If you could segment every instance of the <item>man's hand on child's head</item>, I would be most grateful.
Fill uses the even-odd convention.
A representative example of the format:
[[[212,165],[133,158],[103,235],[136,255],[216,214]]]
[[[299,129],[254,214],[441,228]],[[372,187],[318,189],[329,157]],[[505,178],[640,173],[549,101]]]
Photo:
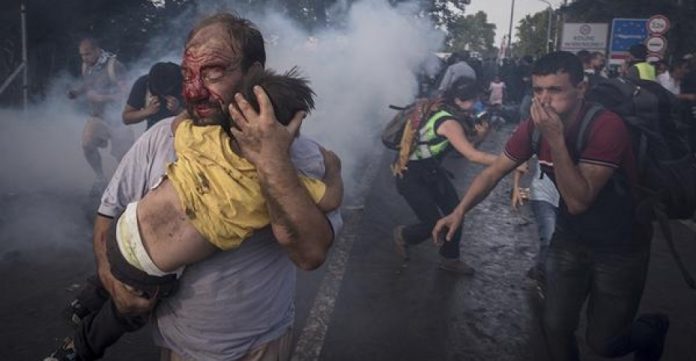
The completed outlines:
[[[273,163],[284,157],[289,158],[289,149],[307,113],[302,111],[296,113],[288,125],[284,126],[276,120],[272,104],[265,91],[259,86],[254,86],[254,92],[259,104],[259,112],[255,111],[249,102],[239,92],[235,96],[236,105],[230,104],[228,109],[236,127],[232,127],[230,131],[237,142],[245,158],[258,167],[262,167],[269,163]]]

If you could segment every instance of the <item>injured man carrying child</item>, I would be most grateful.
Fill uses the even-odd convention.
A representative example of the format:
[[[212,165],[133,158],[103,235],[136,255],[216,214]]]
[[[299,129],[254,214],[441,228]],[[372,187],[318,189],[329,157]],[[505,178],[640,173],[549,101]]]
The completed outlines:
[[[176,280],[186,265],[197,262],[218,252],[236,248],[255,231],[270,225],[269,214],[254,165],[233,151],[232,139],[222,126],[195,126],[190,119],[177,119],[173,124],[176,161],[168,166],[166,176],[140,201],[129,204],[115,224],[115,237],[107,241],[107,252],[113,276],[147,297],[163,297],[174,291]],[[314,107],[313,92],[304,78],[299,77],[294,68],[284,75],[278,75],[269,70],[251,71],[244,80],[243,94],[257,112],[259,107],[252,88],[258,84],[265,90],[274,107],[274,111],[279,122],[286,126],[297,111],[310,111]],[[343,192],[339,169],[332,180],[322,180],[299,173],[300,181],[323,213],[340,207]],[[316,166],[323,169],[324,157],[318,157]],[[324,181],[338,183],[328,188]]]

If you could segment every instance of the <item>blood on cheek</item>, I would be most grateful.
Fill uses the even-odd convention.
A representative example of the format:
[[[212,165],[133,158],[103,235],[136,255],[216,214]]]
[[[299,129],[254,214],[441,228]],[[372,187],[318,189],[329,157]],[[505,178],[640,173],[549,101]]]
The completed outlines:
[[[222,98],[220,94],[207,86],[198,78],[194,78],[194,80],[185,83],[183,89],[183,95],[187,102],[194,102],[204,100],[214,100],[214,102],[218,103],[222,102]]]

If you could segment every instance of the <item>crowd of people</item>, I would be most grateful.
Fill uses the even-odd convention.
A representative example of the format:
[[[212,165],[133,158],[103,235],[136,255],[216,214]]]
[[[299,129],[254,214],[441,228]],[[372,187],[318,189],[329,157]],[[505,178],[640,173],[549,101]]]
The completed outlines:
[[[162,348],[162,360],[290,360],[296,268],[311,270],[321,266],[342,223],[340,212],[343,190],[339,157],[298,132],[304,118],[314,107],[314,92],[295,70],[281,75],[265,68],[266,56],[263,36],[251,21],[225,12],[202,19],[190,32],[184,45],[181,65],[169,62],[156,63],[127,90],[124,66],[93,37],[83,37],[78,46],[82,62],[82,82],[67,94],[72,99],[84,96],[89,109],[82,142],[85,157],[96,176],[90,195],[101,196],[92,237],[97,271],[68,309],[77,330],[45,361],[96,360],[125,333],[139,329],[149,321],[154,327],[154,342]],[[396,189],[416,215],[417,223],[396,225],[392,237],[397,254],[406,262],[415,246],[429,239],[440,249],[439,269],[472,277],[476,272],[460,255],[463,219],[508,173],[514,173],[511,206],[516,209],[529,199],[538,229],[539,250],[527,275],[539,286],[542,305],[541,323],[547,348],[553,360],[579,360],[575,334],[583,304],[589,299],[586,343],[598,354],[610,358],[632,353],[640,360],[660,360],[670,319],[659,313],[636,315],[647,275],[652,234],[651,220],[637,212],[638,161],[628,129],[620,115],[586,100],[588,92],[609,78],[604,53],[583,51],[576,54],[559,51],[534,59],[529,56],[505,61],[473,59],[467,52],[452,54],[437,76],[421,78],[420,96],[429,99],[418,118],[409,115],[393,167]],[[667,63],[649,64],[645,45],[634,45],[619,77],[632,81],[655,81],[669,91],[678,102],[682,122],[689,131],[691,146],[696,148],[696,60],[691,54]],[[468,161],[488,166],[474,179],[461,200],[442,161],[451,148]],[[499,155],[477,149],[498,119],[520,123]],[[109,146],[119,165],[110,181],[104,173],[99,149]],[[136,140],[129,125],[146,121],[148,130]],[[521,186],[526,172],[532,173],[530,187]]]

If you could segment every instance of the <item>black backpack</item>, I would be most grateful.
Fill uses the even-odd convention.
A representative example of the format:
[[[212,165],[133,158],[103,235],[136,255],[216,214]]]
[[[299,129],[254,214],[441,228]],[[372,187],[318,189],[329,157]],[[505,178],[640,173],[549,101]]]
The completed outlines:
[[[696,211],[696,158],[686,138],[686,133],[681,128],[679,104],[675,96],[658,83],[645,80],[633,81],[621,78],[601,80],[587,92],[586,99],[590,102],[599,104],[617,114],[623,119],[630,133],[638,168],[638,188],[640,198],[649,200],[669,219],[687,219],[692,217]],[[583,132],[589,127],[582,123],[577,145],[578,149],[584,148],[586,136]],[[588,123],[593,119],[582,119]]]

